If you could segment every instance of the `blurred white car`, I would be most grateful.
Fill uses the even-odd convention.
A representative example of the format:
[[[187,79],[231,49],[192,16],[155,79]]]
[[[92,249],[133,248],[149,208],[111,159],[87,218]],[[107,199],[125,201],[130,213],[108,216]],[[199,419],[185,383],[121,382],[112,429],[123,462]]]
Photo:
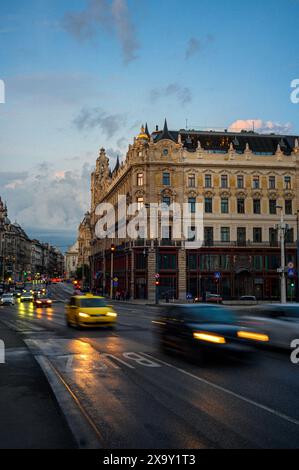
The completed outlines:
[[[3,294],[0,300],[0,304],[3,305],[15,305],[15,301],[14,296],[12,293],[5,293],[7,294]]]
[[[269,336],[269,340],[268,345],[280,348],[287,349],[291,349],[291,342],[296,339],[299,339],[299,304],[271,304],[267,305],[264,305],[254,310],[250,316],[242,317],[241,323],[245,326],[250,326],[256,328],[258,328]]]

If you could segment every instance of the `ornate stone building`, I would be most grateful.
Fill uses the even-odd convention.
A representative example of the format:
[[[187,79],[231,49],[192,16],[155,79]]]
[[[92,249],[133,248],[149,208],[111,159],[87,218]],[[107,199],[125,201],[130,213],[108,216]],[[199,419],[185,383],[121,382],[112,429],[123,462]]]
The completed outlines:
[[[281,205],[288,228],[286,236],[286,261],[296,261],[297,215],[299,208],[298,194],[299,184],[299,149],[298,138],[294,136],[264,135],[246,131],[240,133],[191,131],[187,130],[169,131],[165,120],[164,129],[150,134],[147,127],[142,129],[139,135],[129,147],[125,160],[111,172],[105,150],[101,148],[91,180],[91,266],[95,286],[109,293],[111,265],[111,243],[115,244],[113,275],[117,280],[118,288],[129,291],[133,297],[153,299],[155,294],[155,273],[160,273],[160,294],[185,300],[187,292],[198,295],[208,292],[219,292],[226,298],[237,298],[242,295],[255,295],[261,299],[278,299],[280,255],[277,228],[280,218]],[[95,211],[99,203],[108,202],[117,207],[118,195],[125,195],[127,203],[136,202],[139,208],[148,203],[187,203],[192,207],[197,201],[204,204],[204,245],[199,250],[186,250],[184,240],[164,239],[161,233],[157,240],[147,238],[133,241],[128,238],[111,240],[98,240],[95,235],[97,217]],[[220,280],[216,281],[215,273],[220,273]],[[293,295],[288,284],[288,296]]]
[[[57,276],[62,276],[64,272],[64,258],[61,252],[56,248],[48,244],[42,243],[37,240],[31,240],[19,224],[11,222],[8,217],[7,208],[0,198],[0,280],[22,281],[39,276],[46,275],[50,277]]]
[[[76,242],[73,246],[69,247],[66,253],[65,254],[65,264],[66,278],[69,279],[74,277],[75,278],[78,265],[79,245],[78,241],[76,241]]]
[[[31,268],[31,241],[20,225],[16,223],[11,223],[7,215],[7,208],[0,198],[0,245],[1,267],[0,276],[2,280],[7,279],[11,279],[17,281],[23,280],[24,276],[24,272],[28,272]]]

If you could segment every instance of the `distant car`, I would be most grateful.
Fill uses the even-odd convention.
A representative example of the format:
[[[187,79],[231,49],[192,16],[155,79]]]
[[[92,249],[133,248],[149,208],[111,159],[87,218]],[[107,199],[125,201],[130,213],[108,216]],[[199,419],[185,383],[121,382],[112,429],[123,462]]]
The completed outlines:
[[[255,309],[250,316],[248,315],[242,318],[242,324],[246,326],[257,328],[264,331],[269,337],[269,345],[277,348],[290,349],[292,340],[299,339],[299,304],[268,304]]]
[[[5,293],[7,294],[3,294],[0,300],[1,305],[15,305],[15,301],[14,297],[12,293]]]
[[[48,308],[52,307],[53,301],[47,297],[45,296],[41,296],[34,299],[34,305],[37,307],[48,307]]]
[[[33,294],[30,292],[24,292],[21,294],[20,301],[23,302],[33,302],[34,298]]]
[[[257,343],[269,341],[267,335],[239,325],[235,316],[230,310],[218,305],[196,304],[175,304],[161,312],[153,323],[156,326],[159,339],[163,350],[175,350],[180,353],[194,356],[199,360],[203,359],[205,355],[213,352],[243,355],[253,351],[253,346]]]
[[[206,297],[206,302],[208,303],[212,303],[221,304],[223,301],[222,297],[220,295],[216,294],[207,294]]]
[[[115,325],[117,320],[117,314],[113,308],[109,305],[103,297],[94,296],[90,293],[85,296],[72,296],[69,302],[66,306],[66,321],[68,326],[83,327],[109,326],[111,327]]]
[[[246,296],[241,296],[239,300],[242,301],[251,301],[256,302],[257,300],[255,296],[251,295],[244,295]]]

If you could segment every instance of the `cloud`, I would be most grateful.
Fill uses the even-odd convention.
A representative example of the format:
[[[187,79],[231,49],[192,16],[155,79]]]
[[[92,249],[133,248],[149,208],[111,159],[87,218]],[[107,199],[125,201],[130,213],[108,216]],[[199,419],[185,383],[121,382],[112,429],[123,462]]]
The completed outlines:
[[[243,130],[251,131],[254,129],[260,133],[263,134],[275,133],[278,134],[290,134],[292,127],[292,123],[287,123],[283,124],[278,122],[270,121],[265,121],[258,119],[254,119],[250,120],[237,120],[229,126],[229,130],[233,132],[239,132]]]
[[[167,86],[159,88],[155,88],[150,91],[150,100],[154,103],[161,99],[165,97],[169,97],[174,96],[178,100],[181,105],[186,105],[192,101],[192,93],[189,87],[184,87],[177,83],[172,83]]]
[[[139,48],[139,44],[137,39],[136,30],[131,18],[127,0],[87,0],[85,9],[79,12],[70,12],[66,13],[62,21],[63,28],[74,37],[81,41],[89,41],[98,37],[99,33],[104,31],[108,34],[116,35],[121,45],[124,63],[127,64],[137,58],[137,52]]]
[[[128,6],[126,0],[114,0],[112,7],[112,12],[117,33],[121,43],[123,52],[123,56],[125,64],[127,64],[137,58],[136,53],[139,47],[139,44],[137,39],[136,34],[135,28],[130,18]]]
[[[103,132],[109,138],[113,137],[124,125],[126,121],[125,115],[119,114],[110,114],[106,113],[103,109],[95,107],[96,108],[83,108],[73,121],[73,125],[74,124],[78,130],[82,131],[87,130],[91,130],[96,128],[100,128]]]
[[[185,54],[185,59],[187,60],[191,58],[200,52],[203,51],[205,47],[211,43],[214,39],[215,38],[211,35],[207,35],[203,40],[199,39],[195,37],[191,37],[188,42]]]
[[[69,171],[59,172],[51,170],[51,165],[43,164],[44,172],[41,171],[41,165],[29,173],[23,174],[22,180],[18,172],[9,174],[0,172],[1,196],[8,204],[9,217],[13,220],[17,220],[21,225],[50,229],[76,229],[84,213],[89,208],[90,178],[90,174],[92,170],[92,166],[84,162],[80,171]],[[6,186],[1,184],[5,180]],[[18,184],[11,184],[17,180]]]

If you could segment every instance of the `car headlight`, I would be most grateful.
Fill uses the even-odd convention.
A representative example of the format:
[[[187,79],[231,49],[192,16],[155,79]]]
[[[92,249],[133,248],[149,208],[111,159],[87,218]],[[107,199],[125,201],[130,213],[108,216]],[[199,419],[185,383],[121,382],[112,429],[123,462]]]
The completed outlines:
[[[117,313],[113,312],[109,312],[105,315],[107,316],[116,318],[114,317],[117,317]]]
[[[88,314],[81,312],[79,312],[79,317],[83,318],[87,318],[90,316]]]
[[[216,335],[211,333],[198,332],[194,332],[196,333],[193,333],[193,337],[198,340],[219,344],[225,344],[226,342],[225,338],[221,336]]]
[[[242,339],[246,339],[263,342],[267,342],[269,341],[269,337],[267,335],[253,332],[247,331],[238,331],[237,336]]]

